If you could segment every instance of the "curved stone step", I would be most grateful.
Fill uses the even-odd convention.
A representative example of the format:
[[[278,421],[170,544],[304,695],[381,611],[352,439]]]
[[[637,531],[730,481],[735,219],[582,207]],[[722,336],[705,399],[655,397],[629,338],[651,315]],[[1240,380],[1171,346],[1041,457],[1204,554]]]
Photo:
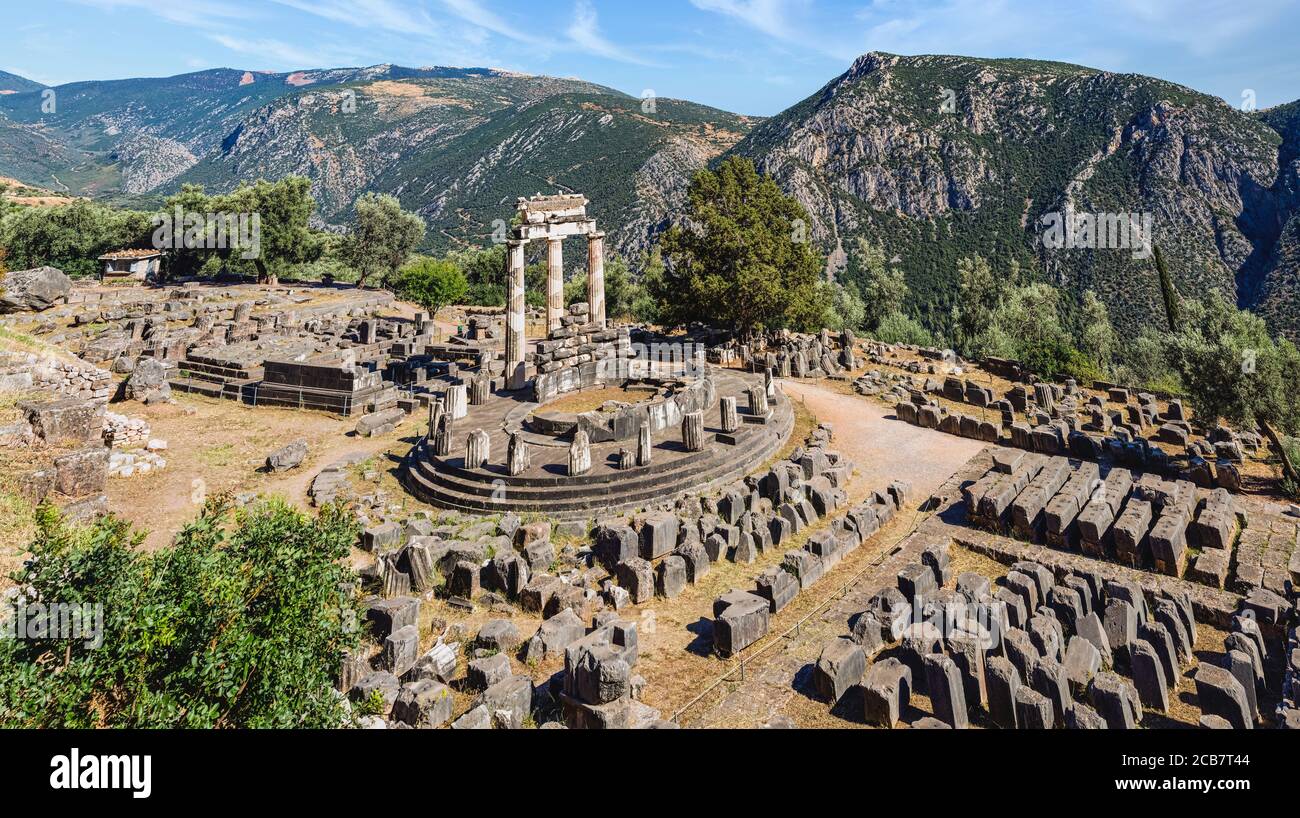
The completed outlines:
[[[704,457],[692,459],[685,468],[681,458],[667,464],[662,472],[643,470],[639,477],[623,471],[600,476],[603,480],[570,487],[568,477],[556,477],[550,487],[524,487],[505,484],[503,479],[494,474],[453,469],[441,472],[425,456],[423,441],[411,450],[402,470],[407,488],[418,497],[439,506],[475,513],[539,512],[563,519],[586,518],[596,515],[619,514],[644,506],[672,502],[682,495],[701,492],[742,478],[765,463],[785,442],[793,425],[793,410],[787,406],[762,433],[748,435],[746,442],[760,445],[746,447],[742,457],[729,457],[718,451],[704,452]]]

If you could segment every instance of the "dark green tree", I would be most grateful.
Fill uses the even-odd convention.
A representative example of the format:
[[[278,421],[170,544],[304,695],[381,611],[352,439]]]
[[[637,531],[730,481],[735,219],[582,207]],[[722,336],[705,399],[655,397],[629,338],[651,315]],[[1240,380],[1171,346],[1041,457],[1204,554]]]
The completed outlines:
[[[1181,322],[1181,300],[1164,256],[1159,247],[1153,247],[1153,254],[1158,273],[1159,282],[1169,330],[1176,333],[1180,330]]]
[[[468,292],[468,284],[463,272],[455,262],[447,258],[439,259],[422,256],[400,268],[394,282],[394,290],[401,298],[422,305],[432,318],[444,307],[460,303]]]
[[[25,269],[48,265],[62,270],[71,277],[95,277],[99,271],[98,256],[117,249],[148,247],[152,229],[149,213],[120,210],[86,200],[79,199],[69,204],[50,207],[22,207],[9,212],[0,219],[0,246],[7,249],[11,269]]]
[[[359,272],[358,287],[363,287],[370,278],[376,276],[393,277],[424,238],[426,224],[418,215],[404,211],[396,197],[368,192],[355,203],[355,220],[353,229],[341,250],[344,261]]]
[[[1300,393],[1294,386],[1300,379],[1300,352],[1290,340],[1273,338],[1261,318],[1237,307],[1220,294],[1212,294],[1204,300],[1184,302],[1180,330],[1167,338],[1167,360],[1179,377],[1200,423],[1208,427],[1222,420],[1240,428],[1256,427],[1268,437],[1282,460],[1285,474],[1294,483],[1300,479],[1280,436],[1300,433]]]
[[[863,328],[870,332],[877,329],[886,316],[901,311],[909,293],[903,270],[899,267],[891,266],[882,247],[859,236],[849,254],[849,267],[844,274],[849,283],[855,284],[864,306]]]
[[[808,240],[808,215],[796,201],[782,194],[774,181],[759,174],[750,160],[731,156],[714,171],[705,169],[696,174],[689,188],[685,225],[669,228],[660,241],[666,269],[654,292],[661,305],[665,323],[682,324],[697,320],[726,325],[743,335],[759,330],[788,327],[808,330],[823,314],[817,288],[824,262]]]

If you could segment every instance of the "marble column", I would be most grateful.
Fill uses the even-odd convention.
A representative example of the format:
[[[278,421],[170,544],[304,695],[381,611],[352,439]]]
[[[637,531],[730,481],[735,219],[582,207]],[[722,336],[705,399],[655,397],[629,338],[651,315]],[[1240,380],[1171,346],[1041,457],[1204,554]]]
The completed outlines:
[[[563,239],[551,238],[547,240],[547,322],[548,332],[562,328],[562,319],[565,314],[564,294]]]
[[[595,232],[588,236],[588,300],[590,307],[590,322],[604,329],[607,325],[605,298],[605,262],[604,245],[605,233]]]
[[[574,439],[570,447],[569,468],[569,476],[573,477],[585,474],[592,469],[592,459],[588,435],[580,430],[575,433]]]
[[[443,405],[441,399],[435,399],[430,401],[429,407],[428,431],[427,436],[431,440],[435,437],[438,431],[440,420],[443,413]]]
[[[652,459],[652,449],[653,445],[650,427],[648,423],[642,423],[638,430],[638,443],[636,465],[642,467],[651,465]]]
[[[529,445],[521,432],[515,432],[510,435],[507,454],[508,468],[511,476],[517,476],[528,470],[531,464]]]
[[[439,414],[438,423],[438,427],[435,434],[434,441],[434,452],[437,457],[449,457],[451,452],[452,420],[451,416],[445,412]]]
[[[446,410],[453,420],[460,420],[468,415],[468,386],[464,383],[449,386],[446,391]]]
[[[705,446],[703,418],[703,412],[685,413],[682,424],[682,438],[685,449],[690,452],[699,452],[704,450]]]
[[[737,400],[735,396],[724,396],[720,402],[721,424],[723,432],[729,434],[736,432],[740,425]]]
[[[480,374],[470,379],[468,384],[469,390],[469,403],[473,406],[481,406],[487,403],[491,394],[491,379],[485,374]]]
[[[465,468],[469,470],[476,470],[482,468],[490,458],[490,436],[483,430],[477,430],[468,436],[466,446]]]
[[[505,368],[508,390],[518,390],[526,386],[525,360],[526,332],[525,315],[525,241],[513,240],[508,243],[507,264],[507,296]]]

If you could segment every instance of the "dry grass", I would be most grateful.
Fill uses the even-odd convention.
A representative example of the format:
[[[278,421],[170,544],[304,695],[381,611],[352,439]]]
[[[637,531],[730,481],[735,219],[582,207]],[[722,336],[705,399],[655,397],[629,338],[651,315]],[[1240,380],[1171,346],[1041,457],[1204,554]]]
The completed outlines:
[[[544,406],[544,411],[549,414],[581,414],[598,410],[607,402],[634,404],[650,399],[655,396],[655,390],[648,388],[633,388],[629,389],[617,386],[609,386],[603,388],[587,390],[568,394]]]
[[[731,682],[739,682],[740,658],[722,660],[711,651],[711,603],[718,596],[734,588],[752,589],[753,579],[766,566],[779,564],[787,551],[800,549],[811,534],[830,525],[830,518],[805,530],[789,542],[762,555],[754,565],[737,565],[723,561],[715,564],[707,577],[674,600],[657,600],[647,608],[653,611],[656,628],[650,636],[641,635],[643,659],[637,670],[647,678],[645,702],[660,709],[667,719],[724,676],[735,674],[694,704],[682,717],[683,725],[716,727],[761,726],[769,714],[750,710],[754,704],[740,701],[735,709],[725,707],[721,722],[715,708],[735,689]],[[790,605],[772,617],[768,636],[743,652],[748,674],[778,673],[794,660],[801,664],[814,661],[824,642],[845,630],[843,621],[824,622],[822,611],[840,598],[842,589],[861,574],[870,571],[916,524],[916,516],[904,513],[841,562],[808,591],[800,593]],[[786,705],[805,696],[787,687],[779,711],[792,716]],[[781,635],[805,619],[794,642],[786,640]],[[841,727],[845,722],[828,714]],[[817,708],[826,709],[822,703],[812,703]]]

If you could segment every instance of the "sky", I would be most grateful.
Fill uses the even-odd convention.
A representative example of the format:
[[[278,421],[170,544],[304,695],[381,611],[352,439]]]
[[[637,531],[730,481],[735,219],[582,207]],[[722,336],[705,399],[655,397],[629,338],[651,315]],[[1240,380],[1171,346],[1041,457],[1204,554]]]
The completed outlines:
[[[1259,109],[1300,98],[1299,0],[769,0],[181,0],[0,0],[0,68],[50,85],[82,80],[171,75],[215,67],[273,71],[375,65],[487,67],[585,79],[633,94],[681,98],[748,115],[773,115],[815,92],[867,51],[1059,60],[1117,72],[1149,74],[1220,96],[1237,107],[1252,101]]]

